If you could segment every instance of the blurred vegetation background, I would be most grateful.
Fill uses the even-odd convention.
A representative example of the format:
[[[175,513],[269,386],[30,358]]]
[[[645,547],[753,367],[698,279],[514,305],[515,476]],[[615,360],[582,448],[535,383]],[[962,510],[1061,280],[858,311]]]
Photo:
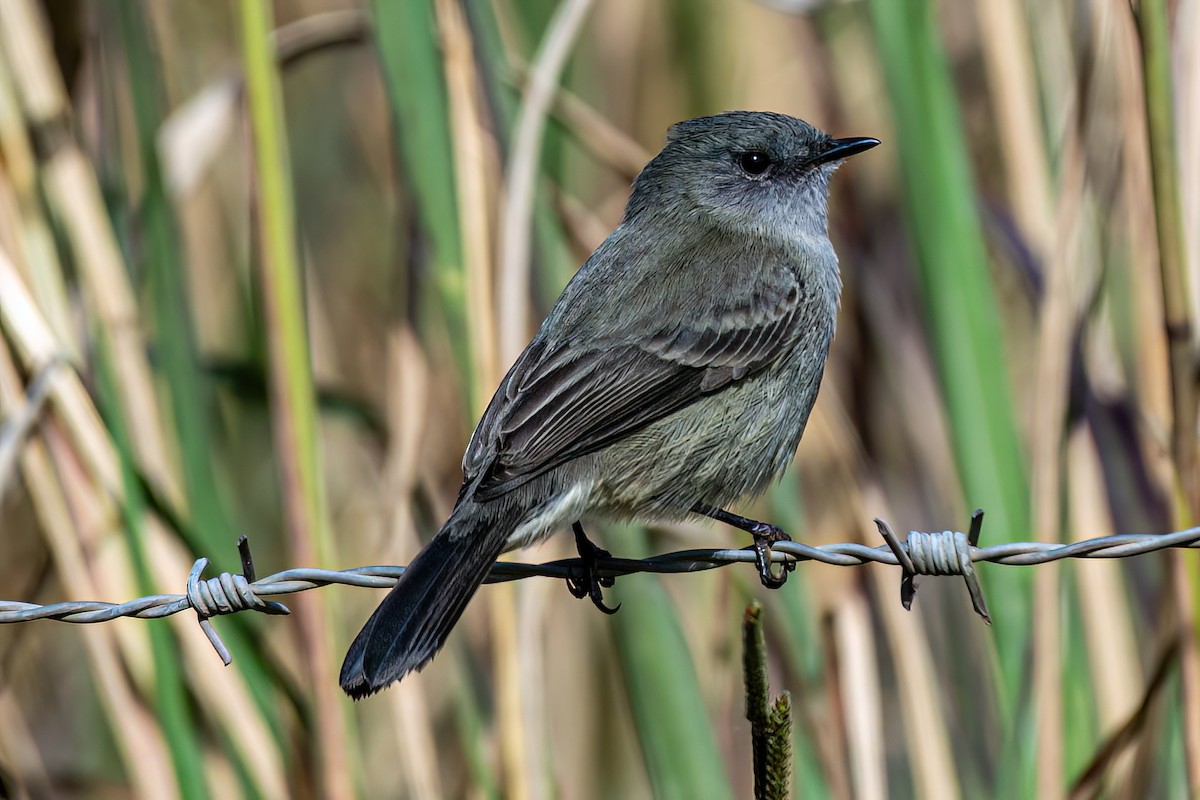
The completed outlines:
[[[291,567],[405,563],[445,517],[458,489],[460,452],[493,387],[576,267],[618,221],[632,178],[679,119],[736,108],[785,111],[838,135],[876,135],[885,143],[837,175],[831,220],[845,285],[836,349],[794,469],[752,512],[810,543],[878,539],[871,518],[883,515],[899,529],[965,529],[971,508],[986,508],[983,544],[1185,529],[1197,515],[1194,318],[1200,289],[1200,3],[1195,0],[850,0],[463,0],[3,1],[0,16],[0,420],[20,418],[29,386],[48,368],[48,401],[31,433],[0,461],[0,599],[47,602],[180,591],[195,556],[237,572],[236,535],[250,534],[260,575]],[[802,566],[780,592],[765,593],[748,567],[675,577],[622,577],[612,595],[623,610],[609,619],[546,579],[484,588],[434,664],[381,696],[352,706],[335,685],[342,652],[382,593],[334,587],[291,597],[292,618],[241,615],[215,621],[236,659],[224,669],[189,616],[76,627],[43,622],[0,629],[0,797],[747,797],[752,776],[740,665],[740,616],[749,598],[763,600],[773,688],[793,693],[796,797],[1180,797],[1200,790],[1200,665],[1194,635],[1198,564],[1191,553],[1053,566],[980,568],[995,625],[981,624],[957,580],[927,580],[912,614],[899,608],[896,568]],[[602,544],[622,556],[743,542],[732,529],[684,525],[598,532]],[[543,560],[571,553],[570,536],[514,558]]]

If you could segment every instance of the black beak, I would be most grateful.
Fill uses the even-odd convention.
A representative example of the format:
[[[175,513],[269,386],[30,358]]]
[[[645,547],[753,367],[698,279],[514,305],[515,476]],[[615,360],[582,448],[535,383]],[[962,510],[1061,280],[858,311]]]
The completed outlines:
[[[880,144],[880,140],[870,137],[846,137],[848,138],[832,139],[828,140],[825,150],[810,161],[812,165],[817,165],[841,160],[870,149]]]

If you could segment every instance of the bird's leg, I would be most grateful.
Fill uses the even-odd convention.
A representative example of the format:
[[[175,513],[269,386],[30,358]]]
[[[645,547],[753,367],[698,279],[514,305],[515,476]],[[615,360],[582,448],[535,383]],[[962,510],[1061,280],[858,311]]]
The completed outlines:
[[[600,548],[588,539],[582,527],[581,523],[577,521],[573,525],[577,549],[582,563],[582,575],[577,574],[573,568],[567,579],[568,589],[575,598],[589,597],[597,608],[607,614],[614,614],[620,607],[619,602],[615,608],[607,606],[603,601],[602,588],[612,587],[615,582],[615,577],[599,575],[596,566],[597,560],[612,557],[609,552]]]
[[[755,553],[755,561],[762,583],[766,588],[775,589],[781,587],[786,581],[788,573],[794,570],[796,565],[795,561],[784,562],[779,573],[773,571],[771,565],[771,545],[781,541],[790,541],[791,537],[781,529],[773,525],[746,518],[721,509],[712,509],[699,506],[692,509],[696,512],[733,526],[751,534]]]

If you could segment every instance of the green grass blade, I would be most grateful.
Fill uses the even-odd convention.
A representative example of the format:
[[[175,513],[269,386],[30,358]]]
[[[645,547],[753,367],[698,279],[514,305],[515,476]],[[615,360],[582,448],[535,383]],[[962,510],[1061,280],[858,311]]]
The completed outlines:
[[[1001,337],[998,306],[989,277],[985,245],[958,105],[928,0],[873,0],[869,3],[892,109],[903,176],[906,218],[914,245],[933,348],[950,420],[955,455],[968,506],[982,506],[989,514],[984,540],[1014,540],[1028,536],[1029,504],[1025,471],[1016,431]],[[991,596],[1005,598],[994,604],[993,613],[1008,697],[1015,697],[1023,660],[1029,613],[1029,575],[988,569],[986,578]]]
[[[1175,138],[1174,91],[1171,73],[1171,52],[1166,3],[1162,0],[1144,0],[1137,5],[1138,29],[1142,45],[1145,106],[1164,312],[1170,350],[1173,415],[1172,454],[1186,500],[1194,517],[1200,502],[1194,481],[1196,400],[1194,347],[1190,335],[1190,318],[1186,247],[1179,181],[1179,162]]]
[[[432,293],[426,286],[416,292],[418,309],[414,327],[428,334],[429,326],[422,317],[440,315],[439,323],[444,323],[459,385],[462,411],[469,416],[475,413],[471,399],[490,393],[494,386],[477,386],[467,314],[466,278],[456,191],[455,169],[449,104],[433,0],[392,1],[371,0],[376,46],[393,122],[393,139],[402,194],[406,194],[414,205],[418,221],[431,246]],[[486,700],[469,688],[456,694],[453,707],[460,739],[473,786],[486,797],[499,796],[501,781],[495,760],[488,758],[482,743],[487,724]],[[483,81],[491,81],[506,70],[501,53],[476,44]],[[491,4],[465,4],[472,19],[481,12],[493,22]],[[505,96],[505,110],[511,108],[511,96]]]
[[[187,502],[185,530],[195,534],[186,543],[196,552],[209,558],[215,571],[240,571],[233,526],[215,480],[210,415],[213,399],[211,381],[199,363],[185,281],[185,256],[162,178],[155,141],[162,119],[160,76],[162,72],[153,55],[140,8],[133,0],[123,0],[118,11],[132,100],[144,190],[140,212],[132,215],[143,227],[145,271],[151,290],[158,357],[155,363],[165,376],[160,388],[172,401],[173,434],[178,438]],[[237,616],[226,623],[224,635],[257,705],[258,713],[265,718],[279,745],[283,743],[274,685],[254,643],[251,621]]]
[[[466,318],[465,280],[448,105],[438,33],[431,0],[396,1],[372,0],[375,40],[394,121],[395,146],[407,192],[414,198],[418,219],[432,246],[433,274],[441,309],[449,328],[449,336],[461,377],[466,381],[463,398],[475,397]]]
[[[796,708],[795,717],[802,721],[811,713],[803,707],[810,687],[820,686],[823,657],[823,643],[817,630],[810,602],[805,570],[802,566],[790,575],[784,590],[770,594],[767,603],[774,619],[772,630],[781,639],[780,644],[796,679],[801,682],[802,688],[786,687],[801,705]],[[817,750],[818,745],[809,737],[810,727],[801,724],[796,726],[792,752],[793,795],[798,798],[827,797],[831,792]],[[780,482],[769,488],[766,498],[772,517],[783,529],[794,533],[801,540],[805,529],[804,514],[799,489],[794,471],[789,471]]]
[[[613,618],[613,631],[628,696],[655,796],[659,798],[722,798],[734,796],[703,705],[693,662],[672,602],[657,576],[642,575],[620,578],[612,594],[624,607]],[[644,534],[633,529],[611,529],[607,537],[614,551],[633,559],[647,556]]]
[[[139,6],[132,0],[123,0],[118,8],[131,92],[144,189],[139,218],[145,235],[144,260],[153,298],[158,363],[163,369],[175,419],[192,524],[214,565],[223,570],[237,566],[236,552],[229,546],[229,523],[213,478],[208,417],[204,410],[210,403],[211,387],[197,368],[191,313],[184,284],[185,261],[164,187],[154,140],[162,118],[159,97],[161,89],[156,78],[161,73],[151,53]]]
[[[1144,0],[1137,5],[1137,20],[1142,50],[1145,105],[1163,305],[1169,350],[1172,399],[1172,457],[1176,471],[1176,527],[1193,526],[1200,511],[1200,493],[1196,479],[1196,351],[1191,318],[1188,266],[1179,176],[1180,162],[1176,141],[1175,92],[1172,77],[1171,33],[1165,0]],[[1183,680],[1181,686],[1183,742],[1192,757],[1200,746],[1200,703],[1194,680]],[[1200,627],[1200,558],[1193,552],[1171,556],[1185,560],[1187,589],[1191,596],[1193,624]],[[1200,766],[1189,762],[1188,778],[1192,795],[1200,791]],[[1184,675],[1194,674],[1197,652],[1184,652]]]
[[[1014,421],[996,297],[990,280],[985,243],[957,98],[939,39],[932,4],[927,0],[870,0],[869,6],[895,126],[903,181],[906,220],[914,246],[931,342],[948,413],[956,462],[968,507],[981,506],[989,513],[985,540],[1015,540],[1029,536],[1030,513],[1027,480]],[[1004,792],[1031,786],[1033,759],[1028,717],[1015,708],[1026,667],[1026,648],[1030,638],[1031,572],[982,568],[981,572],[991,603],[1000,682],[997,687],[1008,744],[999,773]]]
[[[154,667],[155,706],[166,738],[181,796],[185,800],[207,797],[200,742],[196,735],[198,727],[191,713],[178,653],[179,649],[168,626],[153,625],[148,628]],[[127,548],[135,574],[138,591],[144,595],[156,594],[158,590],[151,577],[144,546],[146,536],[143,526],[146,509],[145,499],[137,477],[130,444],[115,385],[115,378],[107,348],[102,346],[97,363],[99,390],[109,429],[118,452],[125,498],[123,508]]]
[[[262,239],[262,292],[268,331],[275,445],[279,460],[291,557],[300,563],[331,564],[335,553],[325,512],[319,448],[316,403],[309,344],[279,78],[270,36],[273,25],[271,4],[250,0],[240,4],[242,47],[246,76],[246,97],[252,128],[254,162],[259,201],[257,210]],[[351,791],[350,756],[354,753],[330,653],[331,597],[311,597],[297,602],[307,676],[312,699],[312,738],[322,792],[329,796],[348,796]]]

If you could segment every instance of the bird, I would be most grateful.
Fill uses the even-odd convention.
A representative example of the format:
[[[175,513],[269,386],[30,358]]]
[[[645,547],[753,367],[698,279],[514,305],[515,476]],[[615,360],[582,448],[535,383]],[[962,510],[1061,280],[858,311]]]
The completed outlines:
[[[597,575],[594,561],[608,554],[588,541],[582,522],[596,520],[658,522],[705,515],[752,533],[761,580],[776,587],[787,577],[771,569],[770,544],[789,537],[777,527],[733,514],[726,507],[764,491],[791,463],[814,404],[835,330],[841,287],[838,260],[828,235],[829,179],[844,159],[880,144],[872,137],[835,138],[800,119],[780,113],[735,111],[678,122],[669,129],[664,147],[636,177],[622,221],[575,274],[530,342],[509,369],[476,426],[462,459],[463,483],[449,518],[409,565],[350,645],[340,673],[341,688],[355,700],[375,693],[432,661],[497,557],[571,527],[586,570],[568,582],[575,596],[588,595],[605,612],[599,588],[612,582]]]

